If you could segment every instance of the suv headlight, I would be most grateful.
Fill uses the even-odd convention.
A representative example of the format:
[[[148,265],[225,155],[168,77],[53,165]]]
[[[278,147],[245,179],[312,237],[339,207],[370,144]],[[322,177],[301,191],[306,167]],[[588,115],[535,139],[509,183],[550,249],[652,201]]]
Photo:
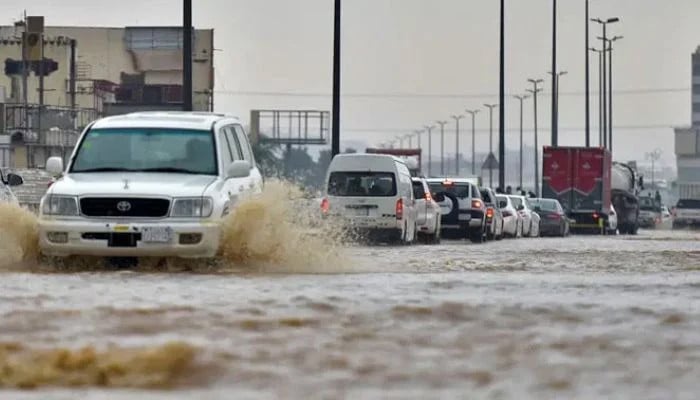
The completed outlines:
[[[44,200],[42,209],[42,213],[46,215],[63,216],[78,216],[78,209],[77,198],[73,196],[48,195]]]
[[[213,209],[213,199],[208,197],[200,197],[198,198],[176,198],[174,201],[171,213],[171,217],[201,218],[205,218],[211,216]]]

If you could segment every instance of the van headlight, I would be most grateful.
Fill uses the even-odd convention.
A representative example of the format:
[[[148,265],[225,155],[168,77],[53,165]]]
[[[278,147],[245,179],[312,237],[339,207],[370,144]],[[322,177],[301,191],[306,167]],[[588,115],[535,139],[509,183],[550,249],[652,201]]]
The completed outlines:
[[[208,197],[200,197],[196,198],[176,198],[174,201],[171,213],[171,217],[200,218],[210,217],[213,211],[213,199]]]
[[[42,213],[46,215],[61,216],[78,216],[78,210],[77,197],[73,196],[49,195],[43,200]]]

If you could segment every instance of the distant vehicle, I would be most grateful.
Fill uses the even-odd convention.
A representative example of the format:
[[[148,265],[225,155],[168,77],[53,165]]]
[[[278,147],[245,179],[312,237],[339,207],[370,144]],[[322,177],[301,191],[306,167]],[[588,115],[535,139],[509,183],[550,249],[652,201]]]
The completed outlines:
[[[662,219],[665,221],[670,220],[672,216],[672,215],[667,205],[662,205]]]
[[[642,228],[651,228],[653,229],[662,224],[663,220],[663,212],[661,204],[652,197],[641,197],[639,200],[640,211],[639,212],[639,226]]]
[[[9,173],[6,178],[0,170],[0,202],[3,202],[17,204],[18,202],[16,197],[11,189],[11,187],[19,186],[23,184],[23,180],[21,176],[15,174]]]
[[[428,178],[427,180],[431,190],[434,194],[443,196],[438,203],[441,207],[442,215],[441,222],[443,234],[451,233],[463,238],[468,238],[475,243],[482,243],[486,236],[486,207],[478,187],[469,179]]]
[[[414,178],[412,180],[414,196],[416,203],[416,221],[418,225],[418,233],[419,237],[424,238],[427,243],[439,244],[441,240],[441,209],[433,197],[427,182],[424,178]]]
[[[522,219],[522,227],[523,225],[522,236],[535,237],[539,236],[539,230],[540,216],[534,211],[530,202],[525,196],[509,195],[510,198],[513,205]]]
[[[614,207],[614,206],[611,205],[610,215],[609,215],[607,223],[607,232],[605,232],[609,235],[616,235],[618,230],[618,224],[617,213]]]
[[[569,220],[561,204],[556,199],[546,199],[541,198],[537,199],[531,199],[534,210],[541,218],[540,227],[540,232],[542,236],[556,236],[565,237],[569,235],[570,229],[570,225]]]
[[[503,217],[503,232],[505,236],[512,238],[517,238],[522,236],[523,228],[523,222],[521,217],[509,196],[503,195],[497,195],[496,198]]]
[[[375,154],[342,154],[333,158],[328,171],[325,197],[322,201],[321,208],[323,215],[338,217],[346,221],[352,229],[362,234],[368,239],[380,242],[386,241],[410,244],[416,240],[418,232],[418,222],[416,218],[416,205],[411,174],[404,161],[394,156]]]
[[[262,177],[256,165],[248,138],[238,118],[213,113],[143,112],[105,118],[91,123],[81,135],[63,175],[51,185],[41,202],[39,220],[39,247],[44,255],[59,257],[85,255],[122,258],[149,257],[211,258],[218,253],[221,234],[220,220],[235,208],[239,198],[249,193],[259,193],[262,189]],[[52,157],[47,160],[46,170],[54,176],[64,172],[62,157]]]
[[[685,227],[700,226],[700,199],[680,199],[678,202],[674,210],[672,226],[674,230]]]
[[[636,235],[639,228],[639,216],[640,212],[638,195],[642,185],[642,178],[638,177],[636,171],[630,165],[616,162],[612,164],[611,173],[611,187],[612,203],[617,211],[618,229],[621,234],[627,234]]]
[[[495,192],[489,188],[481,188],[480,191],[486,207],[486,220],[487,228],[486,226],[487,238],[489,240],[501,240],[504,234],[503,229],[504,222],[502,212],[498,205]]]

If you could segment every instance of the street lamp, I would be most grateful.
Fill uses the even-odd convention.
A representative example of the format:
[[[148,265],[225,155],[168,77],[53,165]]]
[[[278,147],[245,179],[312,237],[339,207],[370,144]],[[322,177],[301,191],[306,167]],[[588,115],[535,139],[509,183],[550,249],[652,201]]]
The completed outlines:
[[[332,84],[333,88],[332,101],[332,146],[332,155],[334,156],[340,153],[340,101],[341,79],[341,10],[342,12],[341,0],[335,0],[334,7],[334,26],[333,49],[333,73]]]
[[[489,154],[487,158],[491,158],[493,156],[493,109],[499,106],[496,104],[483,104],[489,111],[489,117],[490,121],[489,126]],[[493,170],[489,166],[489,186],[492,187],[493,185]]]
[[[472,119],[472,124],[471,147],[471,166],[472,176],[476,176],[475,157],[476,159],[475,152],[475,117],[480,111],[481,110],[477,109],[472,110],[464,110],[471,115]]]
[[[609,108],[609,123],[608,125],[609,129],[608,144],[612,154],[613,148],[613,83],[613,43],[624,38],[623,36],[616,36],[608,41],[609,45],[609,100],[608,104]]]
[[[590,22],[589,17],[589,0],[585,0],[585,46],[584,44],[585,52],[585,146],[590,148],[590,78],[589,41],[590,38],[589,29]]]
[[[535,192],[539,198],[540,197],[539,172],[539,153],[538,146],[539,148],[538,137],[538,110],[537,108],[538,104],[537,100],[538,98],[538,94],[543,90],[538,86],[545,82],[541,79],[528,79],[527,81],[533,85],[533,89],[528,89],[527,91],[532,94],[533,98],[534,108],[534,145],[535,149],[534,154],[535,168],[534,172],[535,180]],[[521,190],[523,189],[521,186]]]
[[[432,130],[436,127],[433,125],[429,126],[425,125],[424,128],[428,135],[428,177],[432,177]]]
[[[519,161],[519,186],[522,190],[523,184],[523,104],[525,99],[530,97],[527,95],[515,95],[514,98],[518,100],[520,104],[520,138]]]
[[[449,122],[445,121],[436,121],[436,123],[440,126],[441,138],[441,155],[440,162],[441,176],[445,176],[444,167],[444,129],[445,125]]]
[[[559,87],[560,77],[568,74],[568,71],[562,71],[555,73],[551,72],[547,72],[552,75],[554,79],[553,96],[555,104],[553,121],[555,125],[554,125],[553,129],[558,132],[559,121]],[[558,146],[558,142],[556,145],[553,141],[552,146],[554,147]],[[557,134],[557,141],[558,139],[558,133]]]
[[[460,168],[459,164],[460,152],[459,140],[460,132],[460,120],[466,117],[463,115],[453,115],[452,117],[455,121],[455,160],[455,176],[459,176]]]
[[[603,37],[602,36],[603,44],[603,51],[602,55],[603,59],[603,91],[602,95],[603,99],[603,132],[604,140],[607,148],[607,124],[608,120],[607,115],[607,99],[606,92],[607,88],[606,81],[607,80],[605,68],[607,64],[606,53],[608,49],[606,44],[607,40],[607,25],[616,23],[620,21],[620,19],[616,17],[603,20],[599,18],[591,19],[591,21],[595,22],[602,25]]]
[[[655,162],[658,161],[661,157],[662,151],[659,149],[655,149],[654,151],[645,153],[645,157],[648,159],[652,162],[652,168],[651,172],[652,176],[651,181],[651,188],[654,189],[655,187]]]
[[[599,121],[599,147],[607,147],[605,139],[604,141],[603,122],[603,92],[604,94],[603,81],[604,68],[603,61],[603,54],[604,50],[600,50],[595,48],[589,48],[590,51],[598,53],[599,59],[599,92],[598,96],[599,102],[599,109],[598,113]]]

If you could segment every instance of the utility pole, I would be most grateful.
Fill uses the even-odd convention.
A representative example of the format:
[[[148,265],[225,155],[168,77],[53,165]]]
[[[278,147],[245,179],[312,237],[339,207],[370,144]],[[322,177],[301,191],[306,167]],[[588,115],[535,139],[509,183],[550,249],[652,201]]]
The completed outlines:
[[[441,172],[441,176],[445,176],[444,163],[444,129],[445,125],[449,122],[445,121],[436,121],[436,123],[440,126],[441,138],[441,157],[440,162]]]
[[[333,117],[332,126],[332,155],[334,156],[340,153],[340,101],[341,79],[341,0],[335,0],[334,13],[333,67],[333,86],[332,113]]]
[[[432,177],[432,131],[435,127],[434,125],[430,126],[424,126],[424,127],[428,135],[428,177]]]
[[[192,97],[193,93],[192,78],[192,70],[193,66],[192,57],[192,0],[183,0],[183,81],[182,85],[183,107],[183,111],[193,111],[193,102]]]
[[[585,146],[590,148],[590,73],[589,44],[589,26],[590,22],[589,19],[589,0],[585,0],[585,94]]]
[[[493,149],[493,109],[499,106],[496,104],[483,104],[489,111],[489,121],[490,119],[489,128],[489,154],[487,159],[494,156]],[[489,186],[492,187],[493,185],[493,170],[489,167]]]
[[[520,104],[520,135],[519,158],[519,186],[522,191],[523,185],[523,104],[525,99],[530,97],[526,95],[515,95],[514,98],[518,100]]]
[[[534,154],[535,168],[534,172],[535,182],[535,192],[538,197],[541,197],[539,179],[539,154],[538,131],[538,111],[537,107],[538,105],[537,101],[538,97],[537,95],[543,90],[537,86],[545,82],[541,79],[528,79],[528,82],[532,83],[533,89],[527,90],[533,95],[534,111],[534,145],[535,149]]]
[[[499,186],[505,191],[505,1],[501,0],[500,9],[500,82],[499,101],[500,105],[499,112]]]
[[[24,132],[25,136],[29,131],[29,121],[28,88],[28,49],[27,41],[28,37],[27,26],[27,16],[25,10],[24,15],[24,31],[22,37],[22,84],[23,88],[22,88],[24,116]],[[29,157],[28,153],[27,157]]]
[[[475,117],[480,111],[478,108],[473,110],[466,110],[466,112],[470,114],[472,118],[471,117],[472,123],[471,148],[471,172],[472,176],[476,176],[476,169],[475,134]]]
[[[553,89],[551,103],[551,123],[552,127],[551,132],[551,145],[554,147],[558,147],[558,135],[557,116],[556,114],[557,110],[556,97],[555,93],[557,82],[557,77],[555,74],[557,70],[557,0],[552,0],[552,8],[553,12],[552,17],[552,25],[553,29],[552,34],[552,69],[551,67],[552,75],[552,87]]]
[[[455,176],[459,176],[460,172],[460,145],[459,141],[460,133],[460,120],[466,117],[463,115],[453,115],[452,117],[455,121],[455,141],[456,139],[455,146]]]
[[[652,175],[651,182],[651,186],[650,186],[653,190],[655,187],[655,162],[659,160],[660,160],[661,154],[662,153],[660,149],[655,149],[654,151],[646,153],[646,158],[650,160],[652,163],[652,169],[651,171]]]
[[[555,125],[552,129],[558,132],[559,120],[559,89],[560,77],[567,74],[567,71],[563,71],[556,73],[548,72],[553,75],[555,84],[554,84],[552,96],[553,96],[555,106],[554,111],[554,116],[553,120]],[[551,145],[554,146],[554,144]]]

